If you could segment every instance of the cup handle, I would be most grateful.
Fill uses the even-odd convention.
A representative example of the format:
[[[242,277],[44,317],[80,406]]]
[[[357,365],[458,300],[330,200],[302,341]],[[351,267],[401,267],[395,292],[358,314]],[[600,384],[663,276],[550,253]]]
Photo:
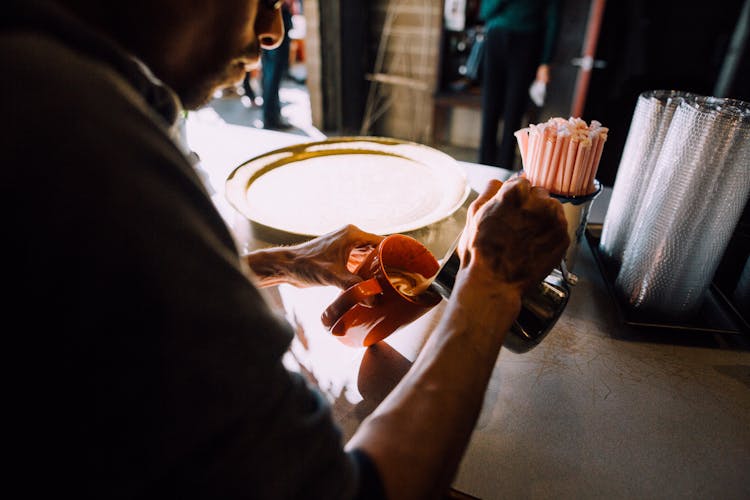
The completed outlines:
[[[326,308],[321,317],[321,321],[326,328],[330,330],[343,314],[355,305],[364,302],[366,298],[382,293],[382,289],[376,278],[371,278],[350,287],[343,292]]]

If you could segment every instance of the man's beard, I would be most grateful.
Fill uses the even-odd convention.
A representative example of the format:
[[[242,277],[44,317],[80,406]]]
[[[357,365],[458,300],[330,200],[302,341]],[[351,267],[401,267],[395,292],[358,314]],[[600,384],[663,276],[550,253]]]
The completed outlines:
[[[233,77],[232,71],[230,71],[231,66],[220,73],[220,74],[193,80],[183,87],[174,89],[180,98],[182,104],[185,109],[192,110],[202,107],[208,103],[217,89],[232,85],[237,82],[237,78]]]
[[[173,88],[180,98],[185,109],[197,109],[207,104],[211,99],[214,92],[218,89],[233,85],[241,81],[244,75],[246,66],[252,61],[258,61],[260,56],[260,49],[256,42],[247,47],[238,55],[229,59],[215,58],[215,60],[222,62],[195,71],[192,75],[183,82],[180,88]]]

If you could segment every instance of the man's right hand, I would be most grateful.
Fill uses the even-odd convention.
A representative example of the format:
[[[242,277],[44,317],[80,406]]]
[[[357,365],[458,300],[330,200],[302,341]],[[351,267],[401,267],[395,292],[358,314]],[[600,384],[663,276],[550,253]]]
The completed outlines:
[[[560,202],[550,197],[546,190],[531,186],[527,179],[519,177],[503,183],[499,181],[491,181],[484,192],[470,206],[466,225],[458,248],[462,261],[462,267],[468,274],[482,276],[479,282],[491,287],[493,282],[499,286],[510,286],[516,288],[521,294],[544,279],[561,260],[570,242],[567,232],[567,223]]]
[[[347,446],[367,453],[378,466],[387,492],[392,498],[441,498],[453,477],[480,412],[486,389],[505,337],[520,309],[522,293],[542,280],[560,260],[568,245],[567,226],[561,204],[541,189],[532,188],[526,179],[515,179],[504,183],[495,180],[470,206],[466,226],[458,247],[462,262],[453,291],[440,319],[412,367],[399,384],[359,428]],[[419,446],[407,446],[403,443],[419,443]]]

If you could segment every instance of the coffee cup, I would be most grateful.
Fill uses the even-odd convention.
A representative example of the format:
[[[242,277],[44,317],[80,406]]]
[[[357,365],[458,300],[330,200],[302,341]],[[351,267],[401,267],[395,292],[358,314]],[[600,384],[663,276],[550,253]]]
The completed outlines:
[[[429,285],[440,267],[439,262],[427,248],[414,238],[401,234],[393,234],[384,238],[379,245],[370,251],[354,271],[363,281],[345,290],[326,308],[321,317],[323,325],[344,344],[354,347],[366,347],[381,341],[402,327],[418,319],[442,300],[441,295]]]

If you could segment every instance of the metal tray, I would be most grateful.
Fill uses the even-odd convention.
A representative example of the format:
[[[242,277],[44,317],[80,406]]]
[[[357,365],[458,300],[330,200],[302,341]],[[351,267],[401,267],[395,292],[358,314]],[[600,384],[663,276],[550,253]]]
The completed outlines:
[[[614,284],[616,276],[615,272],[602,256],[599,250],[599,242],[602,228],[602,224],[588,224],[585,233],[585,237],[597,264],[599,270],[606,284],[608,292],[622,322],[627,325],[642,328],[675,330],[698,333],[740,334],[745,335],[750,334],[750,326],[729,300],[715,284],[711,285],[700,311],[693,318],[688,318],[683,321],[666,321],[662,318],[647,317],[629,309],[618,296],[615,290]]]
[[[225,184],[227,201],[240,213],[257,224],[291,234],[310,237],[322,235],[352,223],[365,231],[383,235],[416,231],[447,219],[462,207],[471,193],[465,170],[455,159],[440,151],[421,144],[388,138],[352,136],[292,145],[271,151],[250,159],[233,170]]]

